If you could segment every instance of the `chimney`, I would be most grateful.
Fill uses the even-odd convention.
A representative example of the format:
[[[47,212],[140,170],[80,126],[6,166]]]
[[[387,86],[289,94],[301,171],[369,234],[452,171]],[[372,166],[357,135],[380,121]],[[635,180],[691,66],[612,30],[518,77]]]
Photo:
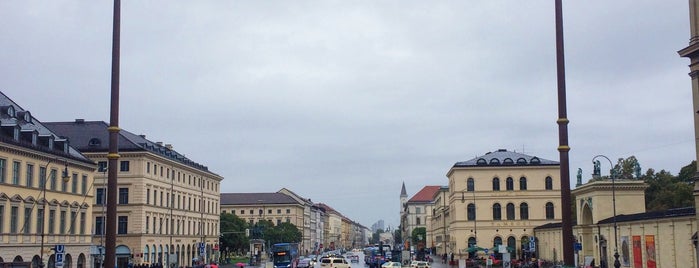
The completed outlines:
[[[165,144],[165,146],[168,150],[172,150],[173,148],[172,144]]]

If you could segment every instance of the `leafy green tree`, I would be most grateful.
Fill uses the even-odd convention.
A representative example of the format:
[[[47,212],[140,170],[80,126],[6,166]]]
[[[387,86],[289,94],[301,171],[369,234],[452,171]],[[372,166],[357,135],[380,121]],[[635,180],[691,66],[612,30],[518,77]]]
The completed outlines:
[[[401,244],[403,243],[403,239],[402,234],[399,227],[399,229],[394,230],[394,239],[396,244]]]
[[[380,234],[384,232],[384,230],[382,229],[378,229],[377,231],[373,233],[371,238],[370,241],[371,244],[378,244],[380,240]]]
[[[249,227],[247,223],[244,220],[233,214],[227,213],[222,213],[220,217],[221,245],[221,250],[224,255],[235,252],[244,252],[249,247],[249,240],[246,236],[246,231]]]
[[[300,242],[302,237],[302,233],[295,225],[291,223],[284,222],[277,225],[267,229],[263,237],[267,241],[271,244],[277,243],[288,242]]]
[[[631,156],[625,159],[623,158],[619,158],[617,163],[613,168],[615,173],[617,177],[614,179],[624,179],[626,180],[641,179],[636,176],[636,167],[640,168],[640,164],[638,160],[637,160],[635,156]],[[641,173],[640,169],[638,172]],[[642,174],[637,174],[640,175]]]
[[[697,166],[696,161],[692,161],[689,165],[686,166],[681,169],[678,175],[678,179],[679,181],[691,184],[694,183],[694,177],[697,172]]]
[[[417,245],[418,250],[419,249],[424,247],[424,244],[427,237],[426,234],[426,228],[424,227],[420,227],[413,229],[413,230],[411,234],[412,241],[410,242],[414,245]]]
[[[649,211],[654,211],[665,210],[673,208],[690,207],[694,205],[693,189],[693,185],[679,180],[679,178],[664,170],[657,173],[652,169],[649,169],[644,176],[644,182],[648,184],[648,187],[645,192],[646,208]]]

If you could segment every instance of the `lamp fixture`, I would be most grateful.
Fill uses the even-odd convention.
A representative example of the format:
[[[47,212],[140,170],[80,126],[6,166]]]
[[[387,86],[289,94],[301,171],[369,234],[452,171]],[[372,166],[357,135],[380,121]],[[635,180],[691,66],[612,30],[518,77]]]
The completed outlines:
[[[64,169],[62,172],[62,178],[64,182],[68,182],[70,178],[68,170],[68,164],[66,160],[65,164]]]

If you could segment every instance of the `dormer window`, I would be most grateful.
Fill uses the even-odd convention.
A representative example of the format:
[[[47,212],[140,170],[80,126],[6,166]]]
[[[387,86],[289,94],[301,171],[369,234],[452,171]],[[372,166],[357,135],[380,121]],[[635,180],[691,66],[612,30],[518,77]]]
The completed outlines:
[[[503,160],[503,164],[506,165],[513,165],[514,163],[514,161],[510,158],[506,158]]]
[[[517,160],[517,164],[522,165],[526,165],[527,163],[526,159],[522,158],[518,158]]]
[[[533,157],[530,161],[531,164],[539,164],[541,163],[539,158],[537,157]]]
[[[97,138],[93,138],[89,140],[88,145],[90,147],[96,147],[101,146],[101,140]]]
[[[11,105],[3,107],[2,108],[2,112],[4,113],[10,117],[14,118],[16,116],[14,107]]]
[[[490,165],[500,165],[500,163],[499,159],[495,158],[492,158],[490,161]]]
[[[32,123],[31,118],[32,118],[30,112],[26,111],[19,111],[21,112],[17,112],[17,117],[23,121],[27,123]]]
[[[480,157],[477,161],[477,165],[487,165],[487,161],[485,159],[481,158]]]

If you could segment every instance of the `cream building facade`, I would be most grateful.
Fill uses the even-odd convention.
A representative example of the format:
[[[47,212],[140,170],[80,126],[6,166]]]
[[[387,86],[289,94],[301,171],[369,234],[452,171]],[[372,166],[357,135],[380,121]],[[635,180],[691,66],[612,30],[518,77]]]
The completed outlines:
[[[454,245],[450,244],[451,238],[450,240],[449,223],[451,222],[450,215],[451,217],[450,208],[447,200],[449,196],[449,188],[445,186],[441,186],[439,190],[434,194],[431,209],[432,211],[430,220],[427,229],[426,234],[434,249],[433,252],[439,255],[447,254],[449,252],[453,252]]]
[[[615,250],[620,256],[621,267],[693,267],[696,262],[695,248],[696,232],[695,208],[672,209],[664,211],[646,212],[644,191],[647,186],[643,181],[637,180],[601,180],[581,185],[572,191],[576,205],[576,216],[578,220],[573,229],[575,240],[579,245],[577,264],[584,265],[586,260],[593,260],[599,266],[603,261],[609,267],[613,267]],[[556,260],[561,259],[561,232],[560,223],[538,226],[534,232],[538,240],[537,251],[541,259]],[[613,217],[615,209],[617,217]],[[615,221],[617,227],[614,233]]]
[[[534,233],[534,227],[561,221],[560,179],[559,162],[501,149],[463,162],[458,162],[448,171],[449,192],[446,198],[447,210],[446,217],[448,229],[448,250],[460,258],[466,258],[470,247],[492,248],[499,244],[509,247],[512,258],[518,258],[527,252],[529,239]]]
[[[223,177],[209,171],[207,167],[191,160],[174,150],[172,146],[148,140],[144,135],[137,135],[121,129],[119,135],[119,160],[118,173],[118,188],[116,257],[118,267],[126,267],[128,263],[139,264],[152,264],[159,263],[167,266],[168,262],[178,266],[192,266],[192,260],[207,261],[216,258],[219,243],[220,199],[220,185]],[[92,242],[93,246],[92,256],[95,263],[100,261],[104,239],[106,187],[107,167],[108,139],[107,123],[99,121],[86,121],[78,119],[72,122],[45,123],[48,127],[59,135],[68,137],[84,155],[98,164],[93,191],[95,196],[92,220],[94,224]],[[198,250],[200,243],[204,244],[206,250],[202,256]]]
[[[63,262],[65,268],[90,267],[90,252],[92,241],[93,181],[96,164],[76,150],[68,140],[49,130],[28,111],[24,110],[5,95],[0,93],[0,189],[0,262],[31,262],[32,267],[47,267],[51,268],[56,266],[56,254],[51,249],[58,245],[64,245],[65,251]]]
[[[412,250],[422,249],[432,247],[431,240],[427,237],[412,237],[413,231],[417,228],[425,228],[426,234],[428,225],[432,216],[432,204],[435,193],[439,191],[440,186],[425,186],[403,204],[401,214],[401,222],[400,226],[404,241],[410,241]],[[403,184],[401,196],[402,197],[406,186]],[[417,241],[419,244],[412,244],[413,241]]]

